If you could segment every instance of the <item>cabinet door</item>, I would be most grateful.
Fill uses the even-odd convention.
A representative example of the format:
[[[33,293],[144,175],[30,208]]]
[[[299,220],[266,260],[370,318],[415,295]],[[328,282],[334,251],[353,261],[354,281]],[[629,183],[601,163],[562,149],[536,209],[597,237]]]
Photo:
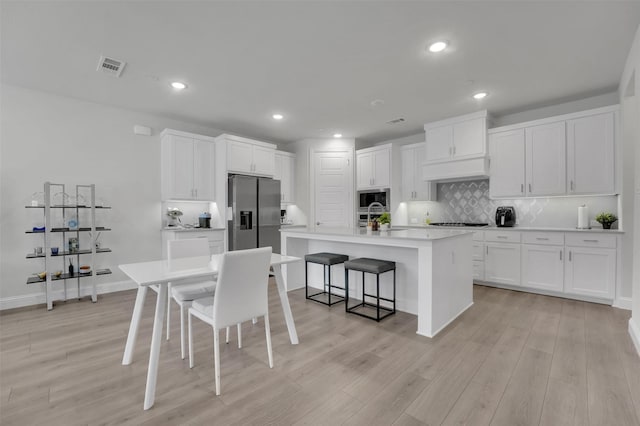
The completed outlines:
[[[286,178],[288,182],[286,186],[286,191],[284,201],[290,203],[294,203],[295,201],[295,157],[287,157],[287,165],[286,170],[288,174]]]
[[[201,200],[210,201],[214,200],[214,190],[215,186],[214,181],[215,148],[213,143],[205,141],[201,141],[196,139],[193,143],[193,177],[194,199]]]
[[[566,146],[565,123],[561,122],[526,128],[526,186],[525,191],[528,196],[559,195],[566,193]]]
[[[253,146],[247,143],[235,141],[230,141],[227,146],[227,169],[230,171],[245,173],[252,173],[253,155]]]
[[[614,249],[604,249],[567,246],[567,260],[565,264],[565,292],[569,293],[613,299],[615,287],[616,265],[616,253]]]
[[[374,165],[373,160],[373,154],[370,152],[367,153],[357,154],[357,189],[365,189],[373,187],[373,169]]]
[[[484,155],[486,149],[485,145],[486,137],[486,122],[484,118],[480,118],[453,124],[453,157],[462,157]]]
[[[283,165],[286,159],[287,158],[283,155],[276,153],[274,157],[274,168],[273,179],[282,181],[282,175]]]
[[[419,145],[421,146],[414,148],[414,181],[415,179],[414,187],[415,195],[414,193],[415,200],[426,201],[436,201],[436,183],[423,180],[422,171],[422,166],[426,160],[426,150],[424,144]]]
[[[391,150],[388,148],[384,148],[373,152],[373,186],[381,188],[389,188],[390,186]]]
[[[614,113],[607,113],[573,120],[567,121],[568,131],[568,164],[569,192],[573,194],[611,194],[615,192]]]
[[[193,139],[181,136],[170,135],[169,173],[171,177],[169,181],[169,192],[167,199],[194,199],[193,173],[194,149]]]
[[[280,156],[276,155],[276,169],[274,172],[278,170],[278,157],[280,157],[280,165],[281,169],[279,173],[281,177],[281,202],[286,203],[293,203],[293,184],[294,162],[294,158],[287,156]]]
[[[253,145],[253,173],[256,174],[268,176],[273,176],[274,172],[274,161],[275,151],[274,149],[262,147],[263,146]]]
[[[490,197],[506,197],[517,196],[519,197],[524,195],[525,176],[525,139],[524,129],[516,129],[518,130],[497,133],[490,135],[489,139],[490,161]]]
[[[426,130],[426,161],[434,161],[447,159],[451,157],[453,144],[453,126],[449,125],[433,128]]]
[[[417,174],[415,169],[416,163],[415,154],[416,150],[412,148],[402,148],[401,151],[402,177],[402,200],[407,201],[415,200],[415,194],[416,190],[415,186]]]
[[[520,278],[521,248],[520,244],[485,243],[485,277],[486,281],[516,286],[520,285]]]
[[[563,247],[556,246],[534,245],[526,244],[522,246],[522,285],[528,287],[563,292],[564,272]]]

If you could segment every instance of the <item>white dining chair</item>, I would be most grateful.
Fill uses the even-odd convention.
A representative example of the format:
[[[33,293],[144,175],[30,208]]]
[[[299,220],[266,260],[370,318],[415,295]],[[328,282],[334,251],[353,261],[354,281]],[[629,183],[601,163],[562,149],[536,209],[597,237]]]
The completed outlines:
[[[170,322],[171,300],[175,301],[180,307],[180,328],[181,350],[181,358],[185,359],[186,346],[185,341],[185,319],[186,311],[191,305],[193,300],[200,298],[213,296],[216,285],[215,281],[213,277],[208,279],[199,278],[180,285],[172,285],[170,282],[168,286],[169,297],[167,299],[167,320],[166,339],[170,340]],[[172,240],[168,240],[167,254],[168,268],[172,269],[206,267],[211,259],[208,240],[204,238],[190,238],[192,239]],[[185,259],[189,257],[189,264],[182,263],[179,259]]]
[[[268,353],[269,367],[273,369],[273,360],[268,309],[268,289],[269,271],[272,247],[261,248],[228,252],[224,253],[220,260],[215,296],[195,300],[188,311],[189,361],[191,369],[194,365],[193,337],[192,326],[192,317],[198,318],[213,327],[214,365],[216,395],[220,395],[220,364],[219,333],[221,329],[237,324],[239,330],[242,322],[249,321],[256,317],[264,317],[265,332]],[[238,339],[241,348],[241,336],[239,331]]]

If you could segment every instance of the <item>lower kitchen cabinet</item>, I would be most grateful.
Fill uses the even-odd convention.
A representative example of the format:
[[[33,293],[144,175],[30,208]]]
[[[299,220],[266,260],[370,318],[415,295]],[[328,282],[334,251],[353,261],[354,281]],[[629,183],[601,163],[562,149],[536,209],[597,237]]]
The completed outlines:
[[[522,247],[522,286],[546,290],[561,292],[563,291],[564,277],[564,248],[560,246],[534,245],[524,244]]]
[[[225,250],[225,230],[220,229],[205,231],[174,230],[163,230],[162,247],[163,259],[166,259],[167,255],[167,241],[170,240],[182,239],[201,238],[205,238],[209,241],[210,254],[222,254]]]
[[[569,246],[566,247],[567,255],[565,266],[565,283],[564,290],[566,293],[610,299],[615,298],[616,260],[616,250],[599,248]]]
[[[521,247],[519,243],[491,243],[485,243],[485,280],[496,283],[517,286],[521,284],[520,276],[521,270]]]

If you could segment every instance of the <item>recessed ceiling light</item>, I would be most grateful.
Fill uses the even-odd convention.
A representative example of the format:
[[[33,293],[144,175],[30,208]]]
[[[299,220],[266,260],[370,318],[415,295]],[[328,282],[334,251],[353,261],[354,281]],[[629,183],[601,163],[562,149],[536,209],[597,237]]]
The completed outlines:
[[[473,99],[480,100],[486,97],[489,94],[486,92],[479,92],[473,95]]]
[[[342,134],[340,133],[336,133],[332,136],[335,138],[342,138]]]
[[[177,90],[182,90],[186,88],[187,86],[185,83],[177,81],[173,81],[175,82],[171,82],[171,87],[172,87]]]
[[[272,117],[275,120],[281,120],[285,117],[281,114],[275,113],[277,114],[273,114]]]
[[[445,41],[439,41],[432,43],[429,47],[429,51],[433,53],[443,52],[442,51],[447,47],[448,43]]]

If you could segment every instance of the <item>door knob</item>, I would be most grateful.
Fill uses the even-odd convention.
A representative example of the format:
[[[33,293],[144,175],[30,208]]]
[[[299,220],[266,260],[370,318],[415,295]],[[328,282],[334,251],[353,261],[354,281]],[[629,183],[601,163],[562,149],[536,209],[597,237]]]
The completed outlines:
[[[316,222],[316,224],[318,227],[321,223],[320,222]]]

